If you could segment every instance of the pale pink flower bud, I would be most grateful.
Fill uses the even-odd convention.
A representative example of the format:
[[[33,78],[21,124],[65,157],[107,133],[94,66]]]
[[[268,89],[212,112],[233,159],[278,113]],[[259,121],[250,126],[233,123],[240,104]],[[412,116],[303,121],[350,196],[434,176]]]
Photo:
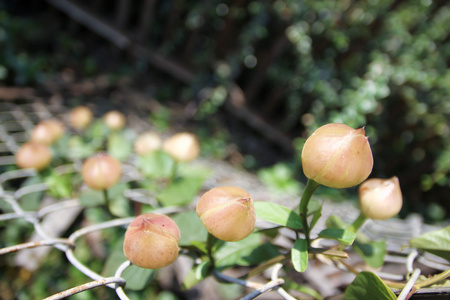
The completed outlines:
[[[120,162],[116,159],[105,153],[99,153],[87,159],[86,159],[82,166],[82,172],[81,170],[83,181],[91,188],[97,190],[103,190],[108,188],[116,184],[119,180],[121,176],[121,167]]]
[[[402,207],[402,194],[398,178],[395,176],[389,179],[381,179],[375,178],[369,179],[362,184],[360,186],[358,191],[359,205],[362,214],[368,218],[376,220],[384,220],[393,217],[398,214]]]
[[[206,229],[214,236],[219,239],[225,241],[238,241],[244,239],[252,233],[255,227],[256,217],[253,201],[249,193],[241,188],[229,186],[212,188],[202,196],[197,205],[196,211]]]
[[[322,185],[334,188],[347,188],[357,185],[366,179],[370,175],[373,165],[373,161],[372,152],[364,128],[354,129],[344,124],[332,123],[323,126],[319,128],[306,140],[302,153],[302,164],[304,173],[306,177]]]
[[[178,226],[173,220],[166,216],[152,213],[148,213],[137,217],[129,226],[125,234],[124,246],[123,248],[125,256],[129,260],[135,265],[139,267],[151,269],[156,269],[164,267],[172,263],[177,257],[179,253],[179,249],[178,244],[180,240],[180,232]]]

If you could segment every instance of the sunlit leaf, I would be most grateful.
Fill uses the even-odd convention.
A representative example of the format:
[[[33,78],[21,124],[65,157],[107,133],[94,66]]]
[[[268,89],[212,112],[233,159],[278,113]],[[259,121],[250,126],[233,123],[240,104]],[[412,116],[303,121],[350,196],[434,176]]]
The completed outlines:
[[[179,177],[172,181],[170,185],[163,191],[157,195],[157,200],[165,206],[180,205],[190,204],[199,191],[203,183],[203,178],[192,176],[189,177]]]
[[[150,153],[143,156],[140,156],[137,158],[135,163],[137,168],[142,171],[144,175],[153,178],[167,178],[171,177],[175,166],[175,162],[170,155],[163,151],[155,151]]]
[[[410,242],[411,246],[415,248],[421,249],[446,259],[450,261],[450,226],[444,228],[426,233],[418,237],[411,239]]]
[[[384,262],[384,258],[386,251],[386,241],[366,241],[365,239],[361,239],[357,238],[353,244],[352,247],[363,259],[366,263],[370,265],[371,267],[376,268],[383,266]]]
[[[301,238],[296,240],[291,251],[291,256],[292,262],[294,267],[297,272],[305,272],[308,266],[308,246],[306,240]]]
[[[356,237],[356,233],[344,229],[336,228],[329,228],[323,230],[318,234],[320,238],[334,239],[346,245],[352,245]]]
[[[257,264],[279,255],[278,249],[272,243],[263,243],[261,234],[255,234],[255,233],[242,240],[237,242],[227,242],[215,252],[216,263],[216,267],[223,268],[231,267],[235,265],[248,266]]]
[[[344,300],[349,300],[374,299],[393,300],[397,299],[396,295],[392,292],[388,286],[375,274],[367,271],[364,271],[359,273],[355,279],[346,289],[344,296]]]
[[[255,201],[254,206],[255,204],[255,209],[257,217],[270,222],[280,225],[295,229],[301,229],[302,226],[299,215],[290,209],[281,205],[273,203],[260,201]]]
[[[192,241],[201,242],[206,242],[207,235],[207,231],[201,222],[195,211],[189,211],[187,212],[179,213],[173,216],[172,220],[179,226],[181,238],[179,244],[182,245],[190,245]]]

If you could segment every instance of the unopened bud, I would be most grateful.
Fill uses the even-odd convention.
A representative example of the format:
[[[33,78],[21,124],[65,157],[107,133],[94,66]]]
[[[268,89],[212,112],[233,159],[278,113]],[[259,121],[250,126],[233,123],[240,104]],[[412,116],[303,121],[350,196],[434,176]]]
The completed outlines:
[[[69,118],[69,122],[72,127],[78,130],[82,130],[87,128],[91,123],[93,118],[93,114],[91,110],[88,107],[84,106],[78,106],[76,107],[70,111]]]
[[[103,190],[109,188],[117,183],[121,176],[121,166],[118,160],[105,153],[99,153],[89,158],[83,163],[82,170],[82,177],[85,183],[91,188],[97,190]]]
[[[50,148],[46,145],[40,143],[34,142],[27,142],[20,147],[15,156],[16,163],[19,168],[33,168],[37,170],[41,170],[48,166],[52,158],[52,154]]]
[[[196,211],[206,229],[214,236],[219,239],[225,241],[238,241],[244,239],[252,233],[255,227],[256,217],[253,201],[249,193],[241,188],[229,186],[212,188],[202,196],[197,205]]]
[[[364,215],[368,218],[376,220],[382,220],[391,218],[398,214],[402,207],[402,194],[398,178],[395,176],[389,179],[383,179],[373,178],[369,179],[360,185],[358,192],[359,207],[363,215]]]
[[[161,148],[162,142],[162,141],[159,135],[154,132],[149,131],[140,135],[136,140],[134,144],[134,149],[137,155],[144,155],[155,151]]]
[[[105,123],[110,129],[114,130],[118,130],[122,129],[125,125],[126,123],[126,119],[124,115],[121,112],[113,110],[114,111],[110,111],[103,116],[103,119]]]
[[[183,133],[179,133],[174,135],[165,141],[163,145],[163,149],[173,157],[176,161],[187,162],[191,161],[198,157],[200,151],[200,147],[198,142],[196,136],[190,133],[185,132]]]
[[[30,140],[36,142],[48,145],[51,145],[61,137],[65,131],[64,126],[61,122],[55,119],[47,119],[49,120],[44,120],[40,122],[35,126],[31,132],[30,136]]]
[[[125,234],[124,246],[123,248],[125,256],[129,260],[135,265],[143,268],[156,269],[164,267],[172,263],[177,258],[179,251],[178,244],[180,240],[180,232],[178,227],[174,221],[165,215],[160,215],[152,213],[148,213],[137,217],[129,226]]]
[[[370,175],[373,165],[373,161],[372,152],[364,128],[354,129],[344,124],[332,123],[323,126],[317,129],[306,141],[302,153],[302,163],[304,174],[309,178],[322,185],[334,188],[347,188],[357,185],[366,179]]]

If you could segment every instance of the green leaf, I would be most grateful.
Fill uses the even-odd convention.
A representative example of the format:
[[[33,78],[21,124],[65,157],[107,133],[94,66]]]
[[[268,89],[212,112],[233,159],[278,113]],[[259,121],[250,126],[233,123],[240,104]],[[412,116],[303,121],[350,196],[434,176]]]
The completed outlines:
[[[209,260],[205,260],[207,261],[204,261],[197,266],[195,270],[196,270],[195,275],[196,279],[200,281],[202,280],[209,275],[208,272],[211,263]]]
[[[285,281],[286,281],[284,285],[282,286],[286,289],[284,290],[296,290],[301,292],[302,293],[312,296],[314,299],[319,300],[323,300],[323,298],[320,294],[320,293],[313,289],[309,287],[302,285],[299,284],[293,281],[286,278]]]
[[[20,198],[20,202],[23,209],[26,210],[33,211],[31,210],[36,210],[38,209],[40,205],[45,192],[44,191],[40,191],[38,192],[28,193],[24,195]],[[21,188],[31,185],[38,184],[42,183],[42,179],[41,176],[37,175],[38,176],[33,176],[29,177],[22,183]]]
[[[319,208],[313,211],[313,217],[310,224],[310,233],[322,215],[321,213],[322,211],[322,203]],[[308,212],[309,214],[309,209]]]
[[[181,285],[182,290],[188,290],[195,286],[197,284],[201,282],[203,280],[197,278],[198,272],[199,272],[198,269],[200,266],[199,264],[198,266],[192,267],[188,272],[183,280],[182,284]]]
[[[173,215],[172,220],[179,226],[181,238],[179,243],[181,246],[186,245],[191,245],[193,241],[200,242],[206,242],[207,236],[207,231],[201,222],[195,211],[190,211]]]
[[[426,233],[418,237],[411,239],[410,243],[412,247],[420,249],[441,257],[445,259],[450,260],[450,226],[444,228]]]
[[[107,140],[107,150],[110,155],[116,158],[120,161],[122,161],[129,157],[132,151],[133,144],[131,140],[126,138],[123,131],[119,131],[121,132],[114,132],[110,134]]]
[[[355,279],[346,289],[344,296],[344,300],[362,300],[360,299],[372,300],[370,299],[376,300],[380,299],[387,300],[393,300],[397,299],[396,295],[392,292],[388,286],[375,274],[367,271],[364,271],[359,273]]]
[[[138,291],[142,290],[147,287],[149,283],[153,280],[156,274],[157,270],[151,269],[146,269],[138,267],[134,265],[132,265],[123,272],[122,276],[126,281],[126,289]]]
[[[111,213],[116,216],[121,217],[127,217],[132,215],[131,207],[130,202],[124,195],[125,190],[129,189],[129,184],[122,182],[120,182],[115,185],[107,190],[108,198],[109,199],[108,206]]]
[[[49,194],[57,198],[67,198],[71,197],[72,193],[72,173],[58,174],[56,172],[52,171],[49,176],[45,177],[44,181],[49,187]]]
[[[92,207],[102,205],[106,203],[105,200],[103,192],[98,190],[94,190],[90,188],[85,188],[80,194],[79,199],[82,206],[87,207]]]
[[[67,156],[72,159],[82,159],[88,157],[92,155],[96,152],[96,146],[89,143],[85,143],[82,138],[81,136],[72,136],[68,142],[68,146]]]
[[[216,251],[215,255],[216,261],[216,267],[221,268],[225,268],[237,265],[244,266],[248,266],[257,264],[279,255],[278,249],[272,243],[262,243],[262,234],[252,233],[249,237],[237,242],[228,242],[226,243]]]
[[[323,230],[318,234],[320,238],[334,239],[346,245],[352,245],[356,237],[356,233],[344,229],[336,228],[329,228]]]
[[[199,191],[203,183],[203,178],[192,176],[190,177],[179,177],[172,181],[169,186],[166,187],[166,189],[157,195],[157,200],[165,206],[170,206],[183,205],[190,204]]]
[[[295,229],[301,229],[302,225],[300,220],[300,216],[290,209],[278,204],[260,201],[257,201],[254,203],[255,207],[256,215],[260,218],[267,221],[280,225]]]
[[[362,239],[358,236],[354,243],[353,242],[352,248],[362,257],[364,261],[372,267],[377,268],[383,266],[384,262],[384,258],[386,251],[386,245],[385,241],[370,241]]]
[[[171,177],[173,170],[175,166],[175,162],[170,155],[163,151],[155,151],[143,156],[138,156],[135,163],[137,168],[142,171],[143,175],[153,178],[167,178]]]
[[[308,248],[307,241],[304,239],[299,238],[295,242],[292,249],[291,250],[291,256],[292,262],[294,267],[297,272],[303,272],[307,269],[308,263]]]

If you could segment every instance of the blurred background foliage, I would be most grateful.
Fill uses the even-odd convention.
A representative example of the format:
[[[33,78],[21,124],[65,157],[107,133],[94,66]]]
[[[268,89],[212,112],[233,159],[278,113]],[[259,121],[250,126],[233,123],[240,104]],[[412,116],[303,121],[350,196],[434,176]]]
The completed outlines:
[[[260,174],[263,180],[281,189],[298,190],[298,186],[291,181],[292,176],[302,179],[298,151],[306,137],[318,127],[328,122],[341,122],[353,127],[365,126],[373,148],[375,163],[372,176],[385,178],[397,175],[400,180],[405,199],[404,214],[415,211],[425,212],[426,217],[437,220],[443,218],[449,209],[450,179],[450,39],[450,4],[446,1],[418,0],[332,0],[195,1],[185,0],[155,1],[133,1],[128,7],[128,19],[118,27],[134,41],[182,66],[196,75],[190,83],[180,82],[144,60],[133,59],[87,28],[80,25],[42,0],[3,1],[0,6],[0,79],[3,85],[38,86],[52,75],[71,68],[80,79],[107,73],[113,78],[130,76],[134,85],[148,90],[164,106],[177,105],[194,109],[188,121],[195,126],[209,153],[223,159],[230,159],[229,142],[242,154],[241,164],[254,170],[263,169]],[[93,1],[78,0],[72,2],[88,8],[100,17],[114,25],[119,1]],[[242,107],[294,144],[292,148],[277,144],[267,133],[236,117]],[[245,95],[239,105],[224,110],[230,99],[230,89],[235,83]],[[144,23],[139,18],[144,3],[153,5]],[[163,109],[164,117],[150,117],[159,121],[177,117]]]

